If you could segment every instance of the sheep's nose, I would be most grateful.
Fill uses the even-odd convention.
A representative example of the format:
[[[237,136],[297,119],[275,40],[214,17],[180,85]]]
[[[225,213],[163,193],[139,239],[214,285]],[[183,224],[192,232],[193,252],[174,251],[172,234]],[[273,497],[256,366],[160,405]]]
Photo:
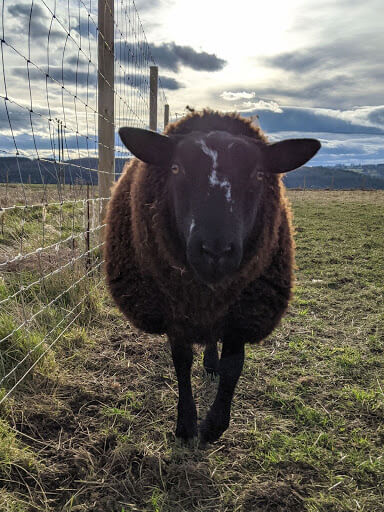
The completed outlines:
[[[202,256],[217,263],[226,258],[229,257],[234,250],[234,243],[219,244],[215,244],[207,242],[202,242],[201,246]]]
[[[242,248],[240,244],[233,241],[228,242],[228,239],[203,239],[197,237],[189,242],[187,252],[188,261],[201,281],[208,283],[213,283],[219,281],[229,274],[237,269],[240,263],[242,255]]]

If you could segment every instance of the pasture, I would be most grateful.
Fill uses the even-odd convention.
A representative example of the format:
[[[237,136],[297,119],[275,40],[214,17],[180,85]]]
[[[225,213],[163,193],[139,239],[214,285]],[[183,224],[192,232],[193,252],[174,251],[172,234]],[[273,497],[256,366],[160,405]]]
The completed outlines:
[[[65,290],[59,301],[46,308],[37,321],[8,339],[0,354],[0,378],[18,360],[22,359],[85,296],[76,319],[51,348],[44,341],[32,357],[44,356],[0,408],[0,510],[8,512],[62,511],[107,512],[226,512],[380,512],[384,499],[384,222],[384,191],[288,191],[293,206],[297,249],[297,278],[294,300],[280,327],[260,346],[247,346],[245,367],[235,395],[230,428],[217,443],[204,450],[177,445],[173,433],[177,399],[177,382],[165,337],[153,337],[133,330],[114,307],[95,270],[79,287],[66,291],[73,281],[83,275],[85,262],[80,260],[36,286],[30,287],[23,303],[10,302],[0,315],[0,333],[12,332],[17,316],[21,321],[26,311],[38,311]],[[69,206],[46,212],[45,232],[38,234],[42,224],[31,210],[23,223],[13,213],[4,218],[4,229],[0,236],[0,254],[9,255],[19,242],[22,225],[24,242],[30,251],[62,229],[61,238],[82,230],[85,212]],[[79,247],[73,245],[42,260],[31,259],[26,267],[0,273],[0,300],[17,292],[21,277],[24,288],[40,278],[42,264],[45,271],[78,256]],[[199,348],[193,369],[193,386],[200,419],[213,399],[216,384],[205,377]],[[96,265],[101,255],[94,239],[92,258]],[[13,384],[6,382],[2,394]]]

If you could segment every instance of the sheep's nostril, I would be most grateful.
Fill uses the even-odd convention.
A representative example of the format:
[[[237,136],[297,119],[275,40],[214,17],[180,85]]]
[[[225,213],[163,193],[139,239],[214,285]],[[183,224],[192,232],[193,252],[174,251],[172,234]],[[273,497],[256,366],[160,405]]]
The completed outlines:
[[[212,251],[207,245],[203,243],[201,246],[201,250],[203,254],[204,253],[211,256],[213,255]]]
[[[187,255],[188,261],[198,277],[203,281],[212,283],[222,280],[225,276],[230,274],[239,267],[242,256],[242,247],[237,241],[229,242],[227,238],[221,239],[222,238],[214,239],[207,238],[203,239],[193,239],[189,245]]]
[[[235,244],[231,243],[223,247],[218,248],[218,247],[213,248],[213,247],[205,243],[202,243],[201,248],[202,253],[214,259],[215,260],[217,260],[223,257],[228,257],[233,250],[234,249],[234,245]]]

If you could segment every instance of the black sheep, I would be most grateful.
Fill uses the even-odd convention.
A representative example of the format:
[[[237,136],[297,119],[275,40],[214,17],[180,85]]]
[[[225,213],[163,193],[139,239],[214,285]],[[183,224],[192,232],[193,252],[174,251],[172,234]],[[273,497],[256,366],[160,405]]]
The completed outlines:
[[[293,278],[294,252],[290,211],[281,180],[281,174],[303,165],[320,149],[320,143],[313,139],[295,139],[269,144],[262,131],[248,120],[236,114],[226,114],[205,110],[201,113],[193,112],[167,128],[164,135],[135,128],[122,128],[119,133],[124,144],[138,158],[130,160],[114,189],[108,208],[105,251],[107,280],[111,293],[122,312],[139,328],[150,333],[166,333],[169,339],[179,387],[178,414],[176,436],[186,440],[197,436],[197,417],[190,379],[194,343],[205,344],[204,365],[208,372],[220,374],[217,397],[200,428],[201,443],[214,442],[228,428],[232,398],[244,362],[244,344],[259,342],[273,331],[286,310],[290,298]],[[222,340],[222,353],[219,361],[216,345]]]

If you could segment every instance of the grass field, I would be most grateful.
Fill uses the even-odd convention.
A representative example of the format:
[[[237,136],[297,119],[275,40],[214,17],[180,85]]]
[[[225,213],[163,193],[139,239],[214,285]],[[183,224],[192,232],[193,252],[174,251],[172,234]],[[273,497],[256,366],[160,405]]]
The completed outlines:
[[[382,512],[384,508],[384,191],[290,191],[297,232],[297,280],[294,300],[280,327],[260,346],[247,346],[245,367],[236,392],[230,428],[218,442],[205,450],[183,448],[174,439],[177,392],[177,383],[165,337],[153,337],[133,330],[114,308],[103,287],[95,279],[81,293],[89,292],[87,306],[42,362],[1,406],[0,435],[0,511],[172,512],[193,511],[238,512]],[[211,402],[217,385],[204,375],[200,350],[196,350],[193,383],[200,419]],[[45,319],[46,325],[60,317],[68,304],[64,302]],[[42,300],[37,289],[27,308]],[[80,297],[68,297],[69,305]]]

